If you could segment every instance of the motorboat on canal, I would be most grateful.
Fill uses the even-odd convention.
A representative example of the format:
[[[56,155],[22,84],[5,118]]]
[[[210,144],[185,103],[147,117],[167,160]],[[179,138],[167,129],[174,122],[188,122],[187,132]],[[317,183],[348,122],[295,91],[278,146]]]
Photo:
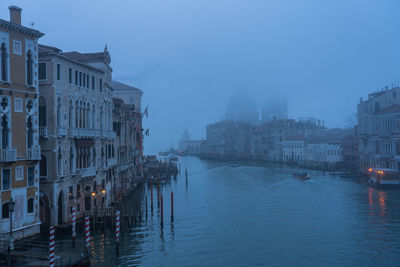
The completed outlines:
[[[306,173],[308,172],[305,172],[301,173],[293,173],[293,177],[299,180],[306,181],[304,180],[309,180],[311,177]]]
[[[390,169],[384,168],[370,168],[368,171],[369,177],[367,181],[367,185],[377,188],[400,188],[400,172],[397,170]]]
[[[233,168],[239,167],[239,166],[238,162],[232,162],[228,165]]]

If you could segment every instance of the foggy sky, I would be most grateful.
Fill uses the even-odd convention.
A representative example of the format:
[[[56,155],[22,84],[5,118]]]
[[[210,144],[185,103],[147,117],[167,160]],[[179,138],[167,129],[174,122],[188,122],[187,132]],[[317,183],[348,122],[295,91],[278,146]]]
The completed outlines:
[[[351,124],[360,98],[387,85],[400,82],[400,71],[398,61],[400,57],[400,30],[399,1],[382,1],[362,0],[358,1],[320,0],[307,1],[295,0],[133,0],[116,1],[86,0],[8,1],[2,0],[0,6],[0,18],[9,20],[8,6],[13,4],[22,8],[22,24],[27,26],[34,21],[34,28],[45,33],[39,43],[55,46],[65,51],[95,52],[103,50],[106,43],[111,54],[114,79],[140,88],[144,91],[143,106],[149,105],[149,118],[144,121],[145,128],[150,127],[150,137],[145,138],[145,151],[150,154],[171,146],[171,141],[176,145],[184,129],[188,128],[193,138],[205,138],[205,126],[222,118],[229,99],[233,94],[246,92],[256,100],[260,112],[263,103],[272,95],[286,95],[289,105],[289,117],[314,116],[325,121],[328,127],[341,127]]]

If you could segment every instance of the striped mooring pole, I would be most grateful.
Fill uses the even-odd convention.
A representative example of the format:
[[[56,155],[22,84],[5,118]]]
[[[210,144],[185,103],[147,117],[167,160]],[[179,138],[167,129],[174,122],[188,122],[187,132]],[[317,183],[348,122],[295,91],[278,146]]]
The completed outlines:
[[[85,219],[85,237],[86,249],[89,254],[90,251],[90,221],[89,216],[86,216]]]
[[[55,226],[50,226],[50,237],[49,250],[50,254],[49,255],[49,265],[50,267],[54,267],[55,265],[55,231]]]
[[[76,234],[76,209],[73,205],[72,210],[72,232],[73,248],[75,244]]]
[[[119,253],[120,236],[120,210],[116,210],[116,215],[115,213],[116,219],[116,236],[115,234],[116,242],[116,252]]]

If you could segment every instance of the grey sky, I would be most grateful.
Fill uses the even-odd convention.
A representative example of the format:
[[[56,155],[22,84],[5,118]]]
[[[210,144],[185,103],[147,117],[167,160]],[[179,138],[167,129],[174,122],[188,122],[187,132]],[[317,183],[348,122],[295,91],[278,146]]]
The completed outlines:
[[[400,80],[399,57],[400,1],[392,1],[286,0],[168,0],[82,1],[40,0],[8,1],[2,0],[0,12],[1,18],[9,20],[8,6],[14,4],[23,8],[22,23],[27,26],[34,21],[34,27],[46,34],[40,43],[56,46],[64,51],[78,50],[84,52],[102,51],[106,43],[111,54],[114,78],[140,88],[144,91],[144,106],[149,105],[149,119],[145,121],[145,128],[150,127],[150,136],[145,139],[146,152],[151,153],[170,146],[172,138],[176,145],[184,128],[188,128],[193,138],[204,137],[207,123],[219,120],[223,115],[230,96],[238,92],[247,92],[255,98],[260,110],[263,103],[272,94],[287,95],[290,117],[313,116],[323,119],[329,127],[344,126],[355,112],[360,97]]]

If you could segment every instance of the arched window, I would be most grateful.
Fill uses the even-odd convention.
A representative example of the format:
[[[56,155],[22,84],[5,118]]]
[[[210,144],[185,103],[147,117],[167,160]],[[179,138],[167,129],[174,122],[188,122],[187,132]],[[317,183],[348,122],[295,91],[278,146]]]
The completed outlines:
[[[27,213],[33,213],[34,211],[34,200],[35,199],[32,198],[28,199],[27,204]]]
[[[90,104],[87,104],[87,115],[86,113],[87,117],[87,124],[86,126],[89,130],[91,127],[91,113]]]
[[[42,95],[39,99],[39,126],[46,126],[47,124],[47,117],[46,119],[47,113],[46,100]]]
[[[79,107],[79,128],[82,128],[82,114],[83,116],[82,111],[82,102],[80,102]]]
[[[43,155],[41,156],[40,165],[40,177],[47,177],[47,161],[45,156]]]
[[[75,123],[76,121],[75,126],[77,128],[79,128],[79,103],[80,102],[76,101],[75,112]]]
[[[101,166],[105,165],[104,164],[105,156],[104,152],[104,148],[102,146],[101,151]]]
[[[74,165],[73,167],[74,163],[74,156],[73,149],[71,146],[70,151],[70,157],[69,161],[70,169],[70,173],[73,173],[74,171]]]
[[[73,121],[74,123],[73,116],[73,105],[72,100],[70,100],[69,105],[69,127],[72,128],[73,126]]]
[[[93,103],[92,110],[92,128],[95,129],[95,106]]]
[[[58,174],[61,175],[62,175],[62,157],[61,148],[59,148],[58,151],[57,164]]]
[[[7,115],[3,115],[1,121],[1,126],[2,144],[2,148],[5,149],[9,147],[9,133],[8,120]]]
[[[100,129],[102,130],[103,129],[103,125],[104,121],[102,120],[104,120],[103,116],[104,116],[103,112],[103,108],[101,105],[100,110]]]
[[[93,149],[92,156],[93,162],[93,166],[96,167],[96,151],[94,146]]]
[[[61,102],[60,98],[58,98],[57,103],[57,126],[60,127],[61,127],[62,117],[62,109]]]
[[[2,207],[2,218],[5,219],[9,218],[9,202],[7,202],[3,204]]]
[[[7,55],[8,57],[7,52],[6,44],[4,43],[2,43],[1,46],[1,78],[3,81],[7,81],[8,79],[8,72]]]
[[[31,50],[28,50],[26,61],[26,70],[27,75],[26,80],[27,78],[27,83],[28,85],[32,85],[33,83],[33,60]]]
[[[33,142],[33,127],[32,118],[33,117],[29,116],[27,122],[27,143],[28,149],[32,148]]]

